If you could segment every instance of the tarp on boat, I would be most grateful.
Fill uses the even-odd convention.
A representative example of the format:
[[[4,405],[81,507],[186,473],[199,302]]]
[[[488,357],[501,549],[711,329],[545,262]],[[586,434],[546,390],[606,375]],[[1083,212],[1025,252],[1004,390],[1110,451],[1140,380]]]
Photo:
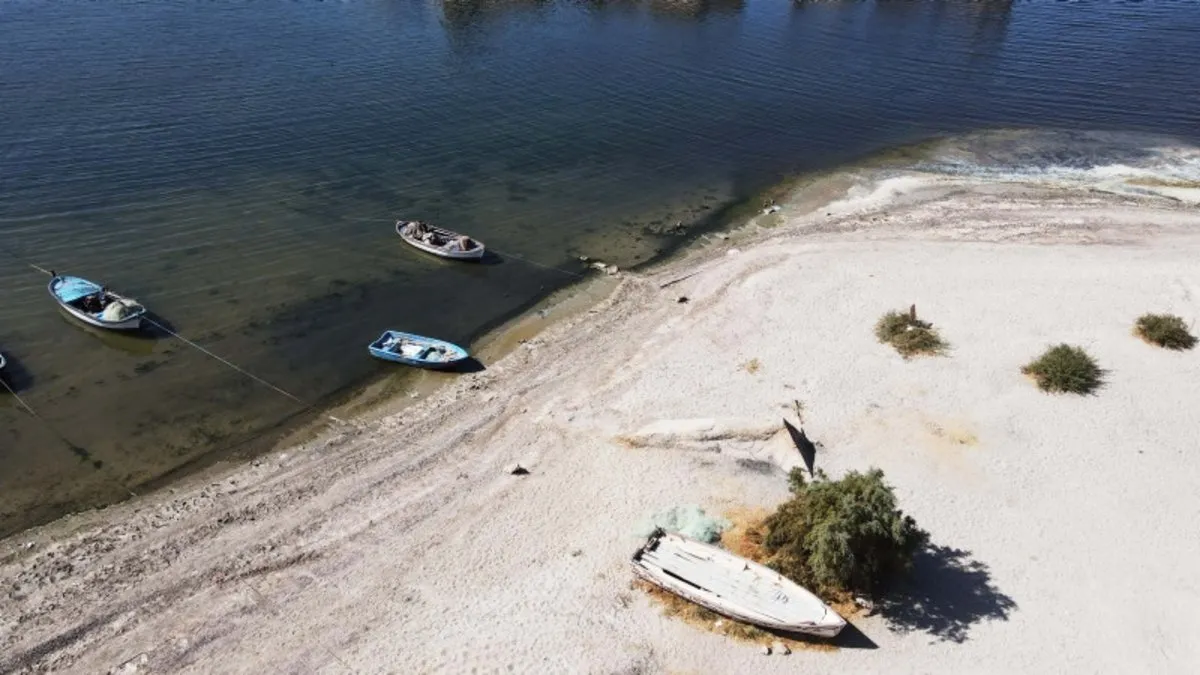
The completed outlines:
[[[63,301],[69,303],[89,295],[95,294],[102,289],[96,284],[81,278],[80,277],[61,277],[59,283],[55,285],[53,289],[55,294]]]
[[[649,537],[656,529],[678,534],[707,543],[713,543],[719,540],[722,532],[731,526],[730,522],[722,518],[709,516],[697,505],[680,505],[656,512],[638,524],[635,535],[641,538]]]

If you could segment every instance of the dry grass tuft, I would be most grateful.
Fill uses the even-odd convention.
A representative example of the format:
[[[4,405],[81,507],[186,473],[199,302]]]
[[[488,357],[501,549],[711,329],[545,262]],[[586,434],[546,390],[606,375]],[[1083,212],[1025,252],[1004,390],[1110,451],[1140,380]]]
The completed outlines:
[[[1150,344],[1173,350],[1185,350],[1193,348],[1197,342],[1197,338],[1190,333],[1186,324],[1181,317],[1173,315],[1148,313],[1139,317],[1135,325],[1134,334]]]
[[[945,352],[948,346],[931,324],[917,318],[915,304],[906,312],[888,312],[877,321],[875,328],[875,335],[880,342],[891,345],[906,359],[921,355],[939,355]]]
[[[1031,377],[1042,391],[1053,393],[1072,393],[1082,395],[1091,394],[1103,385],[1104,371],[1099,367],[1094,359],[1081,348],[1065,344],[1061,344],[1050,348],[1037,359],[1022,368],[1022,372]]]
[[[755,374],[761,370],[761,362],[757,358],[753,358],[740,366],[740,368],[750,374]]]

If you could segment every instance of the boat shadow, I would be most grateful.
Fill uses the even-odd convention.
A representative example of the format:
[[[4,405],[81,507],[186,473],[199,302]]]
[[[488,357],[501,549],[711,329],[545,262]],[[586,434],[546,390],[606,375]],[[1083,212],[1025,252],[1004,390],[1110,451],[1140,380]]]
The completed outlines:
[[[474,262],[478,265],[489,266],[499,265],[505,262],[503,257],[490,250],[485,250],[484,254],[479,259]]]
[[[459,374],[468,374],[480,372],[486,370],[486,366],[474,357],[469,356],[453,366],[444,370],[443,372]]]
[[[845,626],[834,639],[821,638],[806,634],[761,627],[757,628],[776,637],[797,643],[802,643],[818,649],[833,647],[841,649],[860,649],[869,650],[878,649],[878,645],[869,637],[851,622],[847,621]]]
[[[164,339],[174,337],[176,330],[175,326],[163,317],[152,312],[147,311],[144,316],[144,320],[140,329],[133,333],[147,339],[156,340]]]
[[[16,394],[31,388],[34,383],[34,378],[31,372],[24,367],[20,359],[10,352],[3,352],[6,363],[4,369],[0,371],[0,382],[4,383],[4,387],[0,387],[0,395],[6,395],[10,392]]]
[[[1013,599],[996,588],[987,565],[971,557],[971,552],[951,547],[931,545],[917,555],[910,578],[885,596],[879,604],[879,612],[892,630],[903,633],[917,631],[925,632],[941,640],[956,643],[964,643],[972,626],[985,620],[1006,620],[1018,606]]]

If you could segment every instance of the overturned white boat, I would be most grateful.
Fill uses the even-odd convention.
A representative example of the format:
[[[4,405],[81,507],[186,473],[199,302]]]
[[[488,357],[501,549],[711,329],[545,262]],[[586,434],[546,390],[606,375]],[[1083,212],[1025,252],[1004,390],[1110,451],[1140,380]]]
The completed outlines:
[[[735,555],[721,548],[660,530],[655,531],[632,558],[633,573],[644,580],[711,610],[739,621],[774,630],[832,638],[844,628],[846,621],[811,592],[763,565]]]

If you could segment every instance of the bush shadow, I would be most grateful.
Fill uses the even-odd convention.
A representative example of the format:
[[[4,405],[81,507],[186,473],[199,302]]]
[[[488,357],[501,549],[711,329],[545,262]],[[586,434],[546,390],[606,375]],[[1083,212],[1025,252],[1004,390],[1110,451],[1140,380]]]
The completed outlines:
[[[901,633],[921,631],[946,641],[961,643],[965,641],[972,626],[984,620],[1007,620],[1017,605],[1013,599],[995,588],[987,565],[972,558],[970,552],[956,548],[931,545],[916,556],[911,577],[879,601],[879,612],[891,629]]]

